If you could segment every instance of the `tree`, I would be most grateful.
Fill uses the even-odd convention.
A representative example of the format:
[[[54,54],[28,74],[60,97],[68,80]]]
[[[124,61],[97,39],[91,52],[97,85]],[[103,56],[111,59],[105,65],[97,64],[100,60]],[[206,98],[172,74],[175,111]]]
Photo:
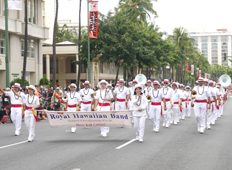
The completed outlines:
[[[57,26],[58,10],[58,0],[56,0],[56,7],[55,18],[54,23],[53,38],[53,80],[52,85],[53,83],[53,89],[57,88],[56,87],[56,36]]]
[[[22,83],[22,88],[26,87],[25,86],[25,76],[26,72],[27,56],[27,49],[28,33],[28,13],[27,15],[28,11],[28,0],[25,0],[25,29],[24,44],[24,53],[23,68]]]

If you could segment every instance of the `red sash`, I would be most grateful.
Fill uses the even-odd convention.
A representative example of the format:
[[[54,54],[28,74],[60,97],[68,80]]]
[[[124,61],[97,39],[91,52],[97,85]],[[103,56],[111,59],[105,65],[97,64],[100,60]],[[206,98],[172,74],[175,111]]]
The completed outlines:
[[[179,102],[174,102],[174,104],[179,104]]]
[[[121,102],[125,102],[125,99],[118,99],[117,97],[117,101]]]
[[[200,103],[207,103],[207,100],[195,100],[195,102]]]
[[[166,102],[170,101],[170,99],[165,99]]]
[[[110,106],[110,104],[108,103],[99,103],[99,106]]]
[[[22,104],[12,104],[11,107],[16,108],[21,108],[22,106]]]
[[[68,105],[68,107],[72,108],[76,108],[76,105]]]
[[[158,103],[152,102],[151,105],[156,105],[157,106],[161,105],[161,102],[156,102]]]
[[[35,110],[32,111],[34,117],[37,123],[38,121],[39,123],[39,120],[36,114]],[[33,107],[28,107],[27,105],[26,110],[31,110],[32,108]]]
[[[91,104],[91,101],[87,102],[81,102],[84,104]]]

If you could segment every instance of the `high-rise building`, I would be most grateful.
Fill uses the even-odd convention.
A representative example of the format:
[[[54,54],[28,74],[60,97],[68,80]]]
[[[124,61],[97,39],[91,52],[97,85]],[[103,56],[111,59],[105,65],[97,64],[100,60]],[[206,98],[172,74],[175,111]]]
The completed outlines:
[[[218,29],[217,32],[188,32],[189,36],[195,40],[194,46],[200,50],[204,55],[206,57],[210,64],[217,64],[221,65],[230,66],[231,64],[228,60],[224,60],[224,54],[228,58],[230,59],[232,55],[232,33],[228,32],[227,29]]]

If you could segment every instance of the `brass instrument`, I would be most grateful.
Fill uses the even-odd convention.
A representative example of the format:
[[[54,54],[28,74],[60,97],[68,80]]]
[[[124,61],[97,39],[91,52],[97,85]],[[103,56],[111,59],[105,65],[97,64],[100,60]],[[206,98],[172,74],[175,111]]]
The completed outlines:
[[[194,89],[191,93],[191,95],[197,95],[197,93]]]
[[[219,82],[220,83],[222,87],[227,87],[231,84],[231,80],[230,76],[229,76],[225,74],[221,76],[220,75]]]
[[[148,95],[146,97],[148,101],[151,101],[151,97],[152,96]]]
[[[96,91],[93,95],[94,99],[95,98],[97,93]]]
[[[65,102],[67,102],[68,97],[65,93],[62,97],[62,100]]]

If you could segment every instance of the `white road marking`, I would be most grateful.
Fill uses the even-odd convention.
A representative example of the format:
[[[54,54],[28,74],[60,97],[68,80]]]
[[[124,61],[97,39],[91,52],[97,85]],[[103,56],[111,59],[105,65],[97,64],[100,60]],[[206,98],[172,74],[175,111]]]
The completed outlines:
[[[116,148],[114,149],[120,149],[125,146],[128,145],[133,142],[137,140],[135,139],[133,139],[124,144],[119,146]]]
[[[13,146],[25,143],[29,142],[27,141],[22,141],[24,142],[20,142],[8,145],[0,147],[0,149],[2,149]]]

